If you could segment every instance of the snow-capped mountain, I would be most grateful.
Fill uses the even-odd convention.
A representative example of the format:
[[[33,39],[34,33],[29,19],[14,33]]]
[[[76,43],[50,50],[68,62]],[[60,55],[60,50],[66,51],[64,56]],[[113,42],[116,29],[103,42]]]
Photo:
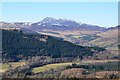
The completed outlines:
[[[73,20],[62,19],[58,19],[49,17],[48,17],[44,18],[44,19],[40,21],[35,23],[23,22],[14,22],[10,23],[4,22],[0,22],[0,27],[5,28],[21,28],[25,29],[23,28],[27,29],[26,28],[30,30],[36,31],[40,31],[44,29],[57,30],[61,30],[59,31],[64,30],[64,31],[67,30],[98,30],[102,31],[106,29],[105,28],[94,25],[85,24],[80,22],[77,22]]]
[[[56,30],[72,30],[76,29],[76,30],[80,29],[84,29],[97,30],[95,29],[99,30],[103,30],[106,29],[98,26],[97,26],[85,24],[80,24],[82,23],[71,20],[62,19],[58,19],[47,17],[45,18],[39,22],[31,24],[31,28],[35,30],[49,29]]]

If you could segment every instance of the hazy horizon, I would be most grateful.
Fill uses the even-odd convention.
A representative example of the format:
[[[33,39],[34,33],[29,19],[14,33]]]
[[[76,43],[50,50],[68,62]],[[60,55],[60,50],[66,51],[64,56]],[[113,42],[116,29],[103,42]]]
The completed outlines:
[[[62,2],[47,2],[49,3],[43,2],[3,2],[5,3],[1,3],[2,13],[2,17],[0,19],[1,21],[8,22],[37,22],[45,18],[46,17],[59,18],[63,19],[74,20],[78,22],[94,25],[97,25],[101,27],[116,27],[114,26],[118,25],[118,3],[116,2],[71,2],[73,3],[66,2],[68,3]]]

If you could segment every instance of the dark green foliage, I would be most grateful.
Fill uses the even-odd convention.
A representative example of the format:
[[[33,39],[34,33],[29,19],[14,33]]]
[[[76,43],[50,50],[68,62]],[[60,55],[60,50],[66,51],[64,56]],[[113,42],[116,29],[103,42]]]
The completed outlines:
[[[34,38],[38,36],[36,35],[30,35],[24,34],[21,32],[15,31],[17,30],[12,31],[8,31],[4,30],[2,32],[2,42],[3,46],[2,46],[4,54],[3,55],[3,59],[4,57],[8,59],[8,58],[17,60],[18,59],[20,58],[16,56],[19,56],[17,55],[27,56],[31,56],[36,55],[40,53],[40,54],[42,54],[45,52],[41,52],[41,53],[40,52],[41,49],[45,48],[45,44],[44,42],[40,42],[38,39]]]
[[[72,67],[77,67],[77,65],[78,64],[74,63],[73,62]]]
[[[87,40],[90,41],[100,37],[101,36],[93,35],[86,35],[80,38],[83,40]]]
[[[35,34],[33,35],[29,34],[25,34],[21,31],[13,30],[3,30],[2,33],[3,37],[2,35],[3,51],[3,59],[8,59],[17,61],[23,58],[30,56],[50,56],[55,58],[62,57],[74,57],[78,56],[82,57],[83,55],[88,56],[92,55],[93,52],[92,52],[90,48],[86,47],[81,47],[83,46],[76,45],[72,43],[58,39],[54,37],[48,36],[47,40],[45,41],[47,42],[41,41],[40,42],[40,37],[41,39],[44,35]]]
[[[105,63],[99,64],[100,63],[96,64],[83,65],[79,64],[74,64],[70,66],[67,66],[66,69],[77,68],[82,68],[86,69],[90,71],[119,71],[119,65],[120,63],[118,62],[107,62],[109,63]]]
[[[105,51],[106,49],[102,47],[95,46],[91,46],[93,47],[89,47],[96,51]]]
[[[73,64],[66,67],[66,69],[76,68],[80,68],[89,69],[89,66],[87,65],[82,65],[74,63]]]
[[[66,41],[62,41],[54,38],[53,37],[49,37],[47,41],[47,50],[48,52],[47,53],[51,54],[52,52],[52,55],[50,56],[55,57],[61,57],[59,56],[64,57],[73,57],[85,55],[92,55],[92,52],[89,48],[80,46],[78,45],[76,45],[72,43]]]

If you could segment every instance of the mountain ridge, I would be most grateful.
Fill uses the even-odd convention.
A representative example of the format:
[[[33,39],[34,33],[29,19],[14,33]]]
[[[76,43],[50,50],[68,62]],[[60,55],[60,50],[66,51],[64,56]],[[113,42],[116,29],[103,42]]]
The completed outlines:
[[[50,28],[54,30],[66,30],[77,29],[75,30],[80,29],[84,29],[97,30],[95,29],[100,30],[105,30],[105,28],[103,27],[99,27],[101,26],[87,24],[79,22],[74,20],[64,19],[59,19],[48,17],[45,18],[40,21],[32,23],[30,22],[31,23],[27,22],[9,22],[11,23],[5,22],[0,22],[2,28],[6,28],[13,27],[22,28],[20,27],[24,28],[28,27],[26,28],[31,28],[31,30],[34,29],[34,30],[49,29]]]
[[[105,28],[94,25],[87,24],[79,22],[73,20],[63,19],[59,19],[47,17],[43,19],[39,22],[35,23],[32,24],[32,29],[36,29],[34,28],[40,29],[38,28],[42,29],[46,29],[61,30],[74,30],[83,29],[96,30],[96,29],[99,30],[105,30]]]

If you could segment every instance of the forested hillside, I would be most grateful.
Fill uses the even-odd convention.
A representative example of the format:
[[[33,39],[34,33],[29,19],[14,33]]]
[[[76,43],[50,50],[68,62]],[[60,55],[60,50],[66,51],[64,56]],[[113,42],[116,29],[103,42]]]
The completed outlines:
[[[13,30],[2,30],[2,33],[3,37],[2,35],[3,51],[3,59],[15,61],[18,61],[27,57],[34,56],[49,56],[54,58],[65,57],[77,57],[77,56],[81,57],[85,55],[87,56],[92,55],[93,51],[92,52],[90,47],[85,47],[77,45],[74,44],[60,39],[58,38],[45,35],[33,34],[35,35],[29,34],[25,34],[21,31]]]

